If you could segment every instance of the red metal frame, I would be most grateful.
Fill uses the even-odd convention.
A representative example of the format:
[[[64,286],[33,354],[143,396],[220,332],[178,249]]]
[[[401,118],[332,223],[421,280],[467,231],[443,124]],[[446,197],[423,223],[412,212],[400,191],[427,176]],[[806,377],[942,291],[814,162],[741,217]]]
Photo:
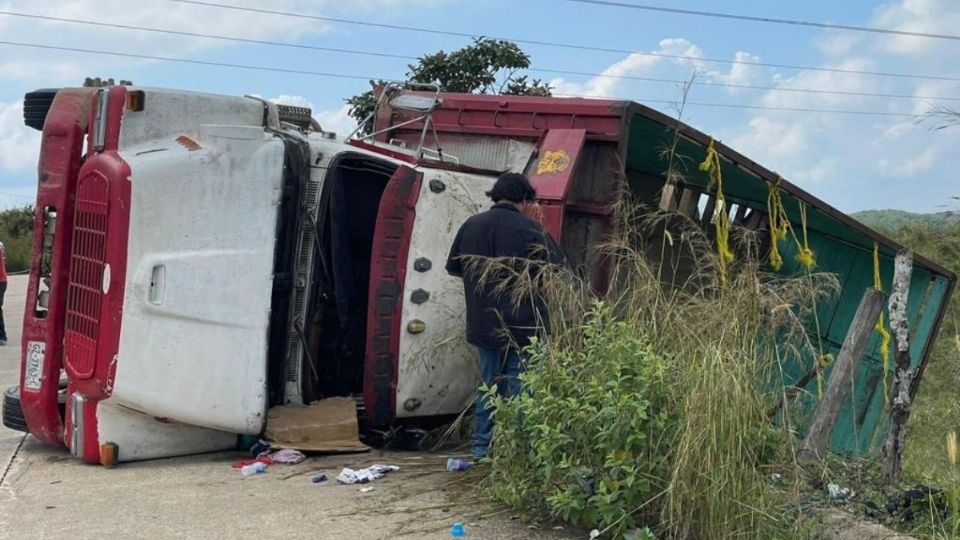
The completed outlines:
[[[110,95],[104,148],[88,158],[79,173],[75,210],[74,240],[71,252],[71,267],[64,341],[66,346],[64,363],[73,387],[90,400],[101,400],[111,396],[116,365],[114,359],[118,352],[125,283],[131,193],[129,165],[118,155],[118,146],[122,117],[126,100],[126,88],[117,86],[109,88]],[[82,184],[94,181],[94,188],[88,191]],[[75,330],[71,325],[71,320],[82,322]],[[87,326],[88,333],[78,332],[80,326]],[[88,355],[84,362],[79,358],[74,355]],[[91,119],[90,134],[92,138],[94,126]],[[103,291],[104,282],[109,286]]]
[[[626,111],[626,102],[594,99],[458,94],[440,94],[443,103],[432,112],[432,122],[438,132],[470,133],[537,140],[549,129],[585,129],[593,140],[617,141],[622,133],[622,119]],[[421,113],[393,109],[385,102],[378,113],[375,129],[379,131],[400,123],[417,118]],[[381,135],[377,138],[386,143],[389,137],[410,140],[406,134],[415,134],[418,142],[423,122],[416,122]],[[414,93],[426,96],[433,96],[429,93]]]
[[[35,224],[35,245],[27,294],[21,357],[21,404],[30,433],[49,445],[70,445],[73,424],[61,420],[57,397],[62,369],[68,374],[67,418],[73,413],[72,395],[78,393],[86,399],[83,412],[84,448],[72,450],[87,462],[99,462],[96,414],[96,402],[110,396],[115,370],[114,359],[118,350],[125,278],[130,199],[130,169],[117,152],[126,92],[122,86],[102,89],[109,94],[103,149],[91,149],[82,157],[84,142],[94,140],[95,120],[99,88],[67,89],[57,93],[45,122],[41,150]],[[84,201],[79,202],[82,223],[76,223],[78,179],[89,179],[109,187],[103,202],[111,209],[95,227],[104,232],[102,250],[98,255],[110,269],[107,292],[102,291],[103,275],[99,273],[101,291],[88,287],[83,300],[96,309],[86,311],[86,322],[97,323],[86,333],[95,337],[93,355],[71,361],[68,355],[78,353],[77,344],[67,337],[67,319],[78,298],[74,287],[80,275],[90,271],[89,265],[79,264],[94,249],[89,237],[74,237],[77,231],[89,230],[89,215],[84,216]],[[45,318],[36,311],[43,253],[44,223],[47,208],[56,209],[57,219],[52,247],[48,307]],[[24,388],[29,342],[46,344],[40,390]],[[96,280],[87,274],[88,285]]]
[[[39,181],[35,211],[34,248],[28,285],[21,346],[21,405],[26,422],[32,434],[46,444],[64,446],[64,432],[58,404],[59,383],[62,364],[62,342],[71,239],[73,211],[72,199],[88,124],[94,88],[61,90],[55,97],[46,118],[43,132],[38,170]],[[35,310],[40,290],[40,279],[45,229],[44,224],[46,208],[56,209],[57,217],[52,248],[47,316],[41,318]],[[31,341],[45,343],[45,349],[40,390],[32,390],[25,387],[27,371],[28,345]]]
[[[365,355],[363,395],[365,408],[369,421],[376,425],[388,425],[395,419],[396,395],[399,360],[399,345],[402,328],[401,314],[408,256],[417,202],[423,175],[409,167],[400,166],[390,179],[381,197],[372,246]]]
[[[119,155],[118,148],[123,115],[126,103],[126,87],[116,86],[103,90],[109,93],[105,136],[103,149],[89,156],[79,172],[80,183],[89,178],[102,178],[108,188],[103,201],[107,204],[99,219],[106,220],[99,228],[104,232],[102,253],[103,271],[97,274],[101,279],[101,285],[95,346],[92,366],[84,373],[72,369],[71,349],[64,349],[64,364],[70,378],[68,389],[68,404],[73,405],[70,397],[77,391],[85,398],[83,416],[83,448],[71,450],[88,463],[99,463],[99,445],[96,412],[96,403],[111,396],[119,346],[125,285],[130,206],[131,202],[130,167]],[[76,234],[78,223],[74,223],[75,234],[71,254],[71,263],[77,262],[77,255],[83,256],[87,247],[79,244]],[[72,264],[70,275],[71,286],[82,281],[79,267]],[[89,136],[93,141],[95,125],[91,116]],[[79,200],[74,214],[76,219],[84,203]],[[68,289],[67,314],[71,312],[70,293]],[[71,435],[69,426],[65,438],[69,446]],[[64,334],[65,346],[70,346]]]
[[[582,150],[586,140],[586,129],[550,129],[543,138],[538,149],[538,157],[530,163],[527,169],[527,175],[536,190],[539,204],[540,219],[546,229],[557,242],[561,241],[567,199]],[[551,160],[559,152],[562,156],[563,161],[545,165],[545,160]]]

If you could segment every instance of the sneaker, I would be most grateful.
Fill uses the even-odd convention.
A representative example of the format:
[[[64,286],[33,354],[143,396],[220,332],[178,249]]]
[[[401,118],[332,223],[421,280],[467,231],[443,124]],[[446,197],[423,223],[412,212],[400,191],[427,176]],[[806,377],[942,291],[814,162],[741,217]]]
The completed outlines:
[[[7,345],[7,341],[2,339],[0,339],[0,346],[4,346]]]

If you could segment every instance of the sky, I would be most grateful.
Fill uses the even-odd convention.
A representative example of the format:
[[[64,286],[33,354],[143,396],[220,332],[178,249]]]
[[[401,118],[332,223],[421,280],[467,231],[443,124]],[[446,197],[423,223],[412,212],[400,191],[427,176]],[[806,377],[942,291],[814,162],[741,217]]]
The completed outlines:
[[[697,17],[554,0],[271,0],[213,0],[209,2],[330,18],[336,21],[251,12],[175,1],[131,2],[127,0],[0,0],[0,193],[0,208],[30,204],[35,194],[39,132],[22,125],[22,94],[35,89],[80,86],[86,76],[131,80],[138,86],[164,87],[232,95],[257,94],[285,103],[309,105],[323,127],[344,134],[353,127],[343,100],[369,88],[368,78],[403,80],[409,60],[381,55],[416,56],[466,46],[469,36],[407,31],[384,26],[410,26],[464,34],[615,49],[615,53],[523,43],[533,65],[529,75],[549,82],[557,94],[633,99],[675,116],[682,89],[676,82],[696,75],[683,111],[683,119],[844,211],[890,208],[927,212],[955,209],[952,197],[960,195],[957,155],[960,151],[960,127],[939,130],[925,114],[938,105],[960,109],[960,43],[956,41]],[[748,0],[642,0],[644,4],[941,34],[960,34],[960,0],[863,0],[784,2]],[[24,14],[301,45],[314,48],[296,48],[38,19]],[[113,55],[32,47],[23,44],[118,53]],[[823,69],[892,73],[909,77],[827,71]],[[812,109],[874,113],[805,112],[785,109]],[[741,62],[802,66],[807,69],[761,66]],[[177,60],[219,63],[245,67],[202,65]],[[676,60],[647,52],[690,57]],[[900,97],[851,95],[892,94]],[[144,59],[122,54],[165,58]],[[668,79],[665,83],[637,78]]]

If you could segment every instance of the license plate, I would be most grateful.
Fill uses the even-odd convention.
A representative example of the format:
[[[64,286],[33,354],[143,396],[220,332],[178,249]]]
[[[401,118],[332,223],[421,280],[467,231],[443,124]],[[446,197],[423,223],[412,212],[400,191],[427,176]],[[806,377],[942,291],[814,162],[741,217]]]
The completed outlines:
[[[37,341],[29,341],[27,347],[26,372],[24,378],[24,388],[31,390],[39,390],[41,387],[43,370],[45,355],[45,343]]]

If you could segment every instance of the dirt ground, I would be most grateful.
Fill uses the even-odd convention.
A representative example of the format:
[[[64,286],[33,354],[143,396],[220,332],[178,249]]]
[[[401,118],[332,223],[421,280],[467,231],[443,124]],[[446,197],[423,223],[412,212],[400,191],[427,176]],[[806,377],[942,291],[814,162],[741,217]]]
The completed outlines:
[[[550,539],[587,538],[584,532],[567,529],[533,528],[515,519],[511,512],[488,504],[476,486],[481,477],[474,472],[450,473],[444,470],[445,455],[374,451],[368,454],[312,457],[299,465],[273,465],[265,474],[244,478],[230,464],[244,455],[228,452],[127,464],[111,470],[79,463],[66,450],[48,447],[20,433],[0,427],[0,539],[53,538],[223,538],[398,539],[448,539],[453,522],[464,522],[467,538],[490,539]],[[0,348],[0,389],[18,383],[20,331],[26,284],[25,276],[12,276],[7,293],[4,312],[11,345]],[[374,489],[363,493],[359,486],[311,483],[313,474],[324,471],[332,480],[344,466],[356,468],[375,463],[399,465],[400,470],[367,486]]]

